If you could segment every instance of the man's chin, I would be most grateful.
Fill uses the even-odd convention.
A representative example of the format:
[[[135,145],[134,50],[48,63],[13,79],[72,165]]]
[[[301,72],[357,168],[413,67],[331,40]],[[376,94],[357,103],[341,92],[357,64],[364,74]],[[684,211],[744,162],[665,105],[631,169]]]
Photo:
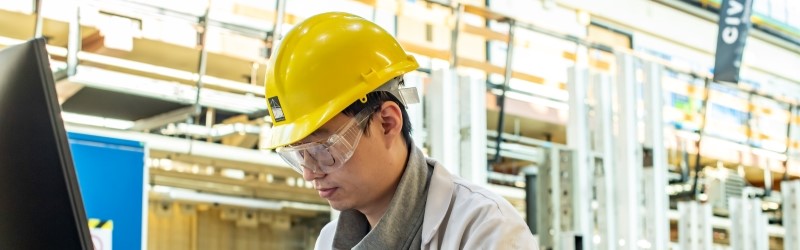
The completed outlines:
[[[339,211],[343,211],[345,210],[352,209],[352,207],[345,205],[338,201],[334,201],[328,200],[328,202],[332,209]]]

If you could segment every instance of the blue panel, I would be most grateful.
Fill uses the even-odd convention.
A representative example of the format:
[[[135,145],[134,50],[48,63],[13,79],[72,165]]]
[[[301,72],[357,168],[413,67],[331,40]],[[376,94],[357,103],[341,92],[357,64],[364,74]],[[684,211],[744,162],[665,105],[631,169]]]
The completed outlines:
[[[144,149],[141,142],[131,141],[73,133],[69,133],[68,135],[81,191],[86,211],[87,217],[105,220],[113,220],[113,250],[137,250],[142,249],[143,196],[144,174]]]

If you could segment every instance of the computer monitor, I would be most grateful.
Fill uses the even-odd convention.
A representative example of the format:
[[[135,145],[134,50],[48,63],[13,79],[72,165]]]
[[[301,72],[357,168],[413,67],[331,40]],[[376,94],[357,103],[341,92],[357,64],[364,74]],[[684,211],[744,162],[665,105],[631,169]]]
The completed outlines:
[[[0,50],[0,249],[93,249],[84,208],[56,93],[53,76],[49,66],[49,57],[45,47],[46,43],[44,39],[35,39],[25,43],[8,47]]]

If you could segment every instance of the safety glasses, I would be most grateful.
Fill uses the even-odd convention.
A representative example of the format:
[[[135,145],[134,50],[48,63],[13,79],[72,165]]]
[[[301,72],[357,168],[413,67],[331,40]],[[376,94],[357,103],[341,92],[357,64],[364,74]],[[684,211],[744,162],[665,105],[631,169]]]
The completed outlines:
[[[315,173],[321,172],[328,174],[338,169],[351,158],[359,141],[364,131],[364,125],[375,112],[371,109],[364,109],[357,114],[354,118],[338,129],[335,133],[325,140],[318,142],[312,142],[294,146],[289,146],[277,148],[276,151],[294,170],[302,174],[305,167]]]

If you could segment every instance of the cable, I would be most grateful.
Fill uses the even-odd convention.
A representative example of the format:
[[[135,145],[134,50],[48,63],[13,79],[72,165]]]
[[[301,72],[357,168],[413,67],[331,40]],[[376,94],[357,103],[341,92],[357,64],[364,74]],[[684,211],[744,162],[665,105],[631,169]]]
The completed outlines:
[[[786,146],[784,154],[786,158],[783,162],[784,172],[782,178],[783,181],[789,180],[788,175],[789,170],[788,167],[788,162],[790,157],[789,155],[792,139],[791,141],[792,131],[792,119],[797,116],[797,112],[798,106],[792,103],[789,108],[789,118],[787,123],[786,140]]]
[[[697,149],[697,152],[694,164],[695,172],[694,181],[693,181],[691,193],[694,199],[697,199],[698,195],[698,184],[699,174],[701,170],[700,164],[701,152],[700,148],[706,123],[706,117],[709,93],[710,84],[711,82],[709,78],[704,78],[704,87],[700,112],[701,116],[701,124],[698,130],[698,139],[695,144]],[[697,75],[692,74],[693,79],[698,79]]]

